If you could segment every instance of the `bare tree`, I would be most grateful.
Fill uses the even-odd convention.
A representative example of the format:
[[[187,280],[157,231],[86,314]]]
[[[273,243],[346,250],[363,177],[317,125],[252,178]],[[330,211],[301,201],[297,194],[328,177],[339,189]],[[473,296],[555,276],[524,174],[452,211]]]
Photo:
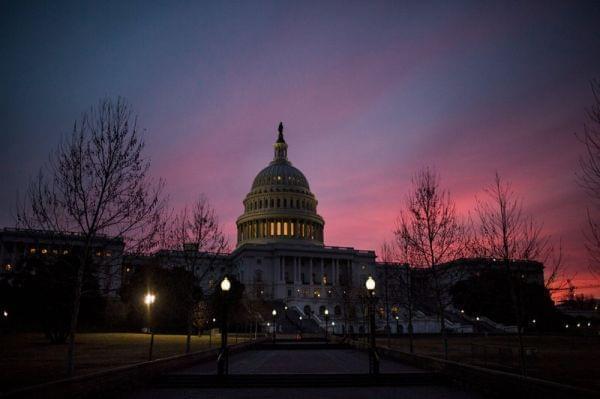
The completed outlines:
[[[451,281],[441,264],[457,259],[463,254],[465,246],[465,228],[456,215],[455,206],[448,192],[440,187],[439,176],[429,168],[424,168],[415,175],[412,180],[412,189],[407,197],[405,206],[399,217],[397,229],[395,233],[397,242],[405,246],[412,266],[428,269],[443,340],[445,357],[448,357],[448,350],[447,331],[445,317],[446,310],[450,303],[448,292]]]
[[[476,207],[477,223],[475,230],[474,247],[477,255],[485,257],[497,259],[503,263],[506,273],[507,285],[514,309],[519,343],[521,372],[525,376],[526,368],[523,341],[523,328],[524,322],[522,314],[521,272],[513,267],[513,262],[518,268],[520,264],[514,260],[536,260],[543,261],[548,259],[552,252],[549,237],[543,234],[541,225],[523,211],[522,201],[512,189],[511,184],[503,181],[500,175],[496,173],[494,183],[485,190],[486,200],[478,199]],[[555,260],[556,266],[552,273],[554,279],[557,274],[561,261],[561,256]]]
[[[382,248],[383,258],[385,262],[391,262],[395,265],[388,274],[392,285],[391,295],[397,306],[404,308],[407,324],[407,332],[409,340],[409,349],[412,354],[414,350],[413,322],[415,303],[415,293],[413,285],[413,270],[410,261],[409,246],[405,236],[400,235],[401,227],[400,219],[398,225],[394,232],[395,236],[393,242],[385,244],[385,248]],[[399,317],[398,311],[396,316]]]
[[[587,215],[588,224],[585,235],[586,241],[586,247],[590,257],[591,269],[596,275],[600,275],[600,80],[592,80],[591,87],[594,98],[594,103],[587,111],[587,117],[588,121],[584,125],[584,130],[582,134],[578,136],[585,146],[585,154],[580,159],[580,171],[578,174],[578,180],[580,184],[587,192],[592,202],[591,206],[588,210]]]
[[[61,233],[77,233],[82,243],[75,269],[73,298],[68,339],[67,374],[72,376],[74,369],[75,339],[78,321],[84,275],[87,269],[93,267],[94,246],[101,235],[124,238],[126,247],[140,250],[153,245],[162,220],[161,216],[166,201],[163,195],[163,182],[153,180],[149,175],[150,161],[143,156],[144,141],[137,129],[137,118],[133,116],[129,105],[122,98],[116,100],[104,99],[83,115],[79,123],[75,123],[72,134],[64,140],[50,156],[49,162],[30,183],[24,199],[18,206],[16,225]]]
[[[194,310],[197,309],[197,304],[204,299],[204,294],[201,289],[206,280],[213,275],[216,265],[223,262],[223,256],[228,247],[228,242],[223,233],[214,209],[205,195],[200,195],[191,209],[184,207],[168,224],[163,236],[162,248],[175,252],[183,267],[194,275],[194,280],[187,291],[189,308],[188,313],[188,326],[186,344],[186,354],[190,351],[191,336],[194,324]]]

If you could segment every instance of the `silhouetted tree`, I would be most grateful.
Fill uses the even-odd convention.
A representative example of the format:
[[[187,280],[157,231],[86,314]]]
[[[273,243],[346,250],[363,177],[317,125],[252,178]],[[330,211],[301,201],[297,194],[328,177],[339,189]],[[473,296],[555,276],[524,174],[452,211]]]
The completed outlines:
[[[439,176],[429,168],[424,168],[413,177],[411,191],[407,197],[405,205],[398,219],[398,226],[395,234],[400,243],[405,246],[410,259],[410,265],[428,269],[429,278],[443,338],[445,356],[447,357],[448,351],[447,331],[445,317],[447,307],[451,304],[451,299],[448,293],[451,281],[441,264],[454,260],[461,256],[464,252],[466,241],[466,232],[464,227],[457,217],[454,203],[451,198],[449,192],[440,187]]]
[[[167,226],[163,239],[163,248],[168,250],[175,251],[182,267],[191,272],[193,277],[193,289],[188,290],[189,299],[186,347],[186,354],[190,351],[191,336],[194,325],[194,313],[197,308],[197,304],[204,299],[203,291],[195,287],[201,287],[206,280],[212,276],[216,266],[222,258],[227,249],[228,242],[223,234],[214,210],[205,196],[201,195],[190,210],[186,207],[177,214]]]
[[[105,235],[123,238],[128,249],[140,251],[155,245],[165,201],[162,194],[163,182],[152,180],[149,175],[150,162],[143,156],[144,142],[137,129],[137,121],[126,102],[120,98],[116,100],[105,99],[83,115],[79,123],[75,123],[72,134],[62,141],[56,150],[51,153],[49,162],[30,183],[24,199],[18,208],[17,223],[19,227],[33,228],[63,233],[77,233],[82,242],[74,270],[74,281],[68,341],[67,370],[68,375],[73,375],[74,363],[75,338],[79,317],[84,277],[88,268],[92,267],[93,252],[100,236]]]
[[[588,121],[584,125],[584,131],[579,137],[585,147],[585,154],[580,159],[580,171],[578,174],[578,181],[588,194],[592,202],[590,207],[587,213],[588,225],[586,232],[586,245],[591,261],[591,269],[596,275],[600,275],[600,80],[592,80],[591,85],[592,92],[594,99],[592,106],[587,111],[587,117]]]
[[[388,269],[386,275],[388,283],[391,288],[389,293],[394,303],[398,308],[395,313],[399,318],[400,314],[399,309],[400,307],[404,309],[407,321],[407,332],[409,340],[409,349],[411,353],[414,351],[413,338],[413,323],[415,299],[415,291],[413,285],[413,271],[410,265],[409,247],[407,237],[403,236],[399,234],[400,228],[398,227],[395,232],[395,239],[390,243],[385,243],[382,246],[382,261],[389,262],[395,266],[385,265]]]
[[[457,282],[451,289],[454,305],[469,314],[483,315],[495,321],[506,324],[516,324],[515,305],[514,300],[506,288],[506,276],[503,270],[488,269],[465,280]],[[525,282],[521,285],[522,307],[522,318],[530,322],[522,326],[525,328],[547,330],[556,329],[560,324],[560,318],[548,291],[544,286],[536,283]],[[517,275],[513,274],[512,279],[520,279]],[[537,320],[533,324],[531,320]]]
[[[522,333],[524,325],[523,310],[523,302],[521,273],[512,266],[514,260],[534,260],[543,261],[549,258],[552,248],[549,243],[549,237],[543,234],[542,225],[536,222],[531,216],[524,213],[521,200],[512,189],[511,184],[503,181],[497,172],[493,184],[485,190],[486,199],[477,199],[476,212],[477,221],[474,230],[473,247],[476,255],[485,257],[498,259],[504,266],[506,284],[515,316],[519,343],[521,372],[525,375],[526,371],[525,357]],[[521,263],[515,262],[516,268]]]

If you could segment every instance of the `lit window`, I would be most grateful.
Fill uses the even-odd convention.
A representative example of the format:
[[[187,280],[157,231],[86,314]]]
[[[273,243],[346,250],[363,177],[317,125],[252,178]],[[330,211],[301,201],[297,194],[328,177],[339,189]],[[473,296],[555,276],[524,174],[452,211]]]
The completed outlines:
[[[47,254],[47,248],[46,250],[45,248],[41,250],[42,255],[43,254]]]
[[[290,223],[290,235],[293,236],[294,236],[295,232],[294,234],[294,223]]]
[[[36,253],[37,249],[36,251],[36,248],[30,248],[30,253],[32,254]]]
[[[286,222],[284,222],[283,227],[283,232],[284,236],[287,236],[288,234],[288,223]]]
[[[65,255],[69,254],[69,251],[67,250],[63,250],[63,255]]]
[[[12,270],[12,265],[10,264],[6,264],[5,266],[5,270],[8,271]]]
[[[112,255],[113,254],[109,251],[107,251],[106,254],[107,257],[111,257]]]
[[[277,222],[277,234],[278,236],[281,235],[281,222]]]
[[[275,224],[276,223],[272,222],[270,224],[270,235],[273,236],[275,235]]]

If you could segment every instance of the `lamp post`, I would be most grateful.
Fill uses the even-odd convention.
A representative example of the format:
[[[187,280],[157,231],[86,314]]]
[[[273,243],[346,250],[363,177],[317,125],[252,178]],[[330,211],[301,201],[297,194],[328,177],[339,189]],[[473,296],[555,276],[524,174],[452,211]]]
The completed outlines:
[[[325,340],[327,343],[328,339],[328,325],[329,313],[328,309],[326,309],[324,310],[325,322]]]
[[[152,328],[152,323],[151,310],[152,306],[156,299],[155,294],[148,292],[144,298],[144,302],[147,306],[148,320],[148,330],[150,334],[151,338],[150,337],[149,355],[148,360],[150,361],[152,360],[154,340],[154,331]]]
[[[227,277],[224,277],[220,285],[221,290],[223,295],[223,309],[221,335],[221,347],[219,355],[217,361],[218,375],[228,375],[228,349],[227,345],[228,321],[228,302],[228,293],[231,288],[231,284]]]
[[[375,281],[370,275],[365,283],[366,288],[368,293],[368,303],[369,305],[368,310],[369,314],[370,334],[369,362],[369,374],[379,374],[379,359],[376,351],[375,330],[376,329],[375,322],[375,318],[374,311],[376,298],[375,295]]]
[[[273,323],[273,328],[272,341],[274,345],[276,342],[276,318],[277,312],[274,308],[272,311]]]

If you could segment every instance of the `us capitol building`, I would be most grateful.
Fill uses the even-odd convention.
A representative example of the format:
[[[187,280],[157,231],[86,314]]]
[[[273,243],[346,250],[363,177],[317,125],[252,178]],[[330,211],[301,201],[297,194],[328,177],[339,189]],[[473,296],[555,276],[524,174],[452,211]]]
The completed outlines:
[[[428,270],[413,269],[408,279],[409,265],[377,262],[375,251],[345,247],[333,247],[324,245],[324,220],[317,212],[318,202],[304,174],[288,160],[288,147],[280,123],[272,161],[256,175],[249,192],[243,201],[244,212],[237,220],[237,246],[231,253],[212,254],[184,245],[184,249],[175,251],[161,250],[148,255],[125,254],[123,240],[101,236],[97,241],[96,259],[107,272],[98,277],[101,291],[107,297],[114,296],[122,285],[126,284],[137,268],[152,265],[165,268],[188,267],[191,256],[193,272],[207,276],[201,283],[205,292],[213,291],[225,274],[234,276],[246,286],[245,296],[269,309],[261,318],[266,327],[273,308],[279,311],[278,326],[289,332],[322,330],[326,325],[334,332],[363,332],[365,327],[365,282],[370,275],[377,281],[376,294],[381,300],[377,312],[377,328],[399,333],[408,331],[406,289],[421,291],[418,299],[412,306],[412,329],[418,333],[439,332],[439,322],[431,303]],[[22,264],[32,258],[52,257],[78,250],[82,239],[78,235],[43,231],[6,228],[0,230],[0,280],[9,279]],[[449,281],[442,282],[447,286],[498,266],[495,259],[470,258],[461,259],[438,266]],[[476,324],[458,309],[448,308],[446,326],[454,332],[473,332],[473,326],[483,324],[478,316]],[[512,266],[521,277],[543,286],[543,264],[530,261],[513,261]],[[486,320],[490,331],[501,331],[505,327]]]
[[[272,161],[256,175],[250,191],[243,200],[244,212],[237,220],[237,247],[229,256],[239,274],[239,278],[254,296],[282,302],[306,314],[322,315],[325,308],[334,316],[342,313],[341,295],[354,286],[362,287],[368,276],[375,274],[376,256],[374,251],[324,245],[324,220],[317,212],[318,202],[304,174],[288,160],[288,146],[284,138],[283,125],[280,123]]]

